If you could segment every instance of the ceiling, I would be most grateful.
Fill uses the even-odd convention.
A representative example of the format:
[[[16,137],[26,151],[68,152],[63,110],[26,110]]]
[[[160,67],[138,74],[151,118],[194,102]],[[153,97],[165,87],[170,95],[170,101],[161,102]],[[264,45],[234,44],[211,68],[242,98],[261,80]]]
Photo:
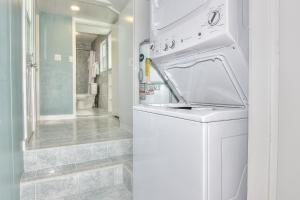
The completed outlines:
[[[89,20],[99,21],[112,24],[116,22],[118,18],[118,12],[122,11],[128,2],[130,0],[37,0],[37,4],[39,12],[44,12],[62,15],[66,15]],[[69,10],[71,5],[76,5],[80,7],[80,11],[77,12]]]
[[[78,35],[76,37],[77,42],[80,43],[91,43],[99,36],[95,34],[83,33],[78,33]]]

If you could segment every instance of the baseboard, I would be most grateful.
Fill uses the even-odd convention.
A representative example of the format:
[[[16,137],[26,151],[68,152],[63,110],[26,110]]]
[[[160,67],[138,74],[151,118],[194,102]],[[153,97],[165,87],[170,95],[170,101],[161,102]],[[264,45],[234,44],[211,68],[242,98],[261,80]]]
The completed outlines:
[[[76,117],[76,116],[72,114],[73,115],[48,115],[40,116],[40,121],[55,120],[62,120],[75,119]]]
[[[122,123],[120,124],[120,128],[125,130],[129,132],[132,132],[133,130],[134,129],[126,124]]]

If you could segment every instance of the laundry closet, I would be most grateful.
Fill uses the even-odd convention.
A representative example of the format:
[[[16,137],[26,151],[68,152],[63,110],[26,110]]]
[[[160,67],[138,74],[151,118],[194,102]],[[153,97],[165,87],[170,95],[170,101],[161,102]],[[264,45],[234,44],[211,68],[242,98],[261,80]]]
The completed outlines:
[[[191,0],[187,1],[175,0],[135,1],[135,70],[135,104],[133,111],[134,156],[133,161],[133,192],[134,200],[180,200],[184,199],[195,200],[247,200],[247,160],[248,138],[248,116],[249,46],[248,0]],[[150,54],[145,56],[145,42],[149,41],[148,49]],[[166,85],[168,92],[162,92]],[[160,96],[165,94],[165,99]],[[155,78],[158,74],[160,79]]]

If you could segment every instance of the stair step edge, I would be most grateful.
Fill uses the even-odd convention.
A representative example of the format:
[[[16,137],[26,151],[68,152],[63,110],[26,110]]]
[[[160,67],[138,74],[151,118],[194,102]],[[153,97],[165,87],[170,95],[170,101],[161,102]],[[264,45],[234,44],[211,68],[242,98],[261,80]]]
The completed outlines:
[[[132,155],[126,155],[124,156],[116,157],[103,160],[97,160],[80,163],[67,165],[51,168],[44,169],[35,171],[27,172],[24,173],[21,179],[21,185],[22,183],[38,181],[45,179],[49,179],[62,176],[65,176],[78,173],[89,171],[98,170],[102,168],[106,168],[113,167],[120,165],[124,165],[128,162],[132,162]]]
[[[108,159],[117,156],[132,154],[132,138],[128,139],[118,140],[112,141],[108,141],[100,143],[91,143],[82,145],[74,146],[64,146],[60,148],[55,148],[35,150],[25,151],[24,154],[24,168],[26,172],[27,172],[62,166],[74,164],[96,160],[101,159]]]
[[[53,146],[37,148],[26,148],[25,152],[28,153],[36,152],[39,151],[43,151],[59,149],[64,148],[74,148],[89,145],[94,145],[106,143],[115,142],[119,141],[128,140],[132,141],[133,140],[132,136],[125,136],[127,137],[122,137],[110,138],[97,141],[91,142],[81,142],[76,144],[70,143],[71,144],[66,144],[58,146]]]
[[[72,195],[58,198],[52,198],[46,200],[49,200],[95,200],[105,200],[109,199],[118,200],[132,200],[132,192],[128,191],[126,187],[122,184],[114,186],[106,187],[105,187],[101,189],[91,191],[82,193],[76,195]],[[35,200],[39,200],[41,199],[37,199]]]

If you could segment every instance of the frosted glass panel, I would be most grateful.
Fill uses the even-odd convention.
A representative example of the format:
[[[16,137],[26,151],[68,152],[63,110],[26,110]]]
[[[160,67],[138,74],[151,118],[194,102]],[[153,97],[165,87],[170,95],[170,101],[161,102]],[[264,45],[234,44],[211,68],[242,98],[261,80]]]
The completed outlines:
[[[167,75],[185,101],[192,104],[206,104],[229,105],[243,105],[242,101],[223,63],[220,59],[210,59],[208,60],[195,62],[189,65],[187,64],[174,66],[165,70],[166,75]]]

